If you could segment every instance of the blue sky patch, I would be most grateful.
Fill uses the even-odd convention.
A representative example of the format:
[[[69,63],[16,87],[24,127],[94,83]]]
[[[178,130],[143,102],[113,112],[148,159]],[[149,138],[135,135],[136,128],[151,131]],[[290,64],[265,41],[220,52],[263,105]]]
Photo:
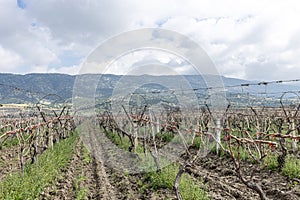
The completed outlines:
[[[17,0],[17,4],[19,8],[24,9],[26,8],[26,5],[24,1],[22,0]]]

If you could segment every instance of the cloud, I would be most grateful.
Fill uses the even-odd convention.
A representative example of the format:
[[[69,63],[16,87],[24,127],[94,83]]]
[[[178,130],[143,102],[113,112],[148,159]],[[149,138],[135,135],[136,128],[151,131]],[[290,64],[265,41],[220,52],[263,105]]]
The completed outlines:
[[[66,74],[75,75],[79,73],[81,66],[79,65],[75,65],[73,66],[61,67],[57,69],[54,68],[48,69],[49,74],[50,73],[62,73]]]
[[[0,68],[1,72],[8,72],[12,69],[16,68],[22,61],[21,57],[13,52],[10,52],[10,51],[3,49],[0,45]]]
[[[161,51],[157,50],[147,50],[145,51],[140,51],[136,52],[126,55],[118,60],[109,67],[109,73],[120,74],[124,74],[141,75],[145,74],[156,75],[173,75],[178,74],[176,75],[189,74],[195,74],[195,70],[193,71],[191,66],[188,62],[177,56],[168,52]]]
[[[154,75],[171,75],[194,74],[196,73],[191,64],[174,54],[167,52],[159,50],[147,49],[148,50],[143,50],[131,52],[123,55],[111,62],[89,61],[85,63],[85,65],[81,66],[81,71],[78,71],[78,73],[93,73],[108,74],[112,74],[125,75],[123,74],[132,75],[141,75],[145,74]]]
[[[55,42],[51,40],[51,35],[49,29],[46,27],[36,27],[32,25],[31,19],[26,16],[26,11],[19,8],[16,2],[10,1],[0,1],[0,43],[2,51],[7,53],[1,53],[5,57],[1,57],[1,61],[2,65],[7,65],[6,68],[10,68],[10,72],[17,73],[21,73],[31,71],[37,66],[45,65],[46,66],[50,63],[55,61],[59,52]],[[12,57],[16,60],[12,63],[5,63],[5,60],[10,60]]]
[[[92,50],[107,39],[125,31],[148,27],[159,27],[169,29],[186,35],[199,43],[212,59],[221,74],[228,76],[255,80],[260,79],[266,80],[277,79],[299,78],[300,66],[299,52],[300,44],[300,26],[297,21],[300,17],[300,6],[297,0],[280,1],[276,0],[244,1],[192,0],[185,2],[180,0],[148,1],[129,0],[125,3],[115,0],[107,1],[99,0],[76,0],[72,1],[58,0],[24,0],[12,1],[0,0],[0,53],[1,57],[0,66],[1,72],[27,73],[36,70],[40,72],[61,72],[74,74],[78,72],[80,64]],[[181,73],[187,73],[187,68],[181,67]]]

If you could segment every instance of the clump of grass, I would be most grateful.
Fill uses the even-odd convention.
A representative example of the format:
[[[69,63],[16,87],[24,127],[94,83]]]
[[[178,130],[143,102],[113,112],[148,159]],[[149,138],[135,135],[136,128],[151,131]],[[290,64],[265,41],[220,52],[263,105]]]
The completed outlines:
[[[268,156],[263,159],[263,163],[266,168],[274,171],[278,169],[278,162],[277,160],[278,156],[272,154]]]
[[[5,140],[6,141],[1,144],[0,145],[0,150],[6,148],[10,148],[19,144],[19,142],[16,136],[11,136]],[[29,136],[29,134],[24,136],[24,140],[26,140]],[[2,134],[1,132],[0,135]]]
[[[87,199],[88,189],[85,187],[80,187],[81,182],[85,181],[86,179],[86,177],[82,176],[78,176],[75,181],[75,194],[76,198],[74,199],[79,200]]]
[[[38,164],[29,164],[26,166],[24,174],[20,172],[9,175],[0,183],[0,199],[35,199],[39,196],[46,186],[52,183],[60,172],[60,169],[64,168],[70,160],[75,149],[76,143],[77,138],[78,140],[78,133],[71,135],[71,137],[61,141],[57,144],[51,149],[46,150],[43,154],[39,156]]]
[[[286,176],[291,179],[296,178],[300,178],[300,159],[298,159],[294,156],[292,155],[288,155],[286,158],[284,166],[282,169],[282,173],[285,177]]]
[[[201,138],[196,136],[194,139],[193,146],[198,149],[200,149],[202,147]]]
[[[120,148],[126,150],[127,152],[130,146],[131,146],[129,138],[125,137],[122,137],[122,141],[120,138],[117,133],[112,132],[110,131],[106,131],[106,135],[111,141],[112,142]]]
[[[83,182],[87,180],[87,178],[86,177],[82,175],[78,175],[75,180],[74,184],[74,188],[75,198],[76,200],[80,200],[87,199],[88,189],[89,188],[83,187],[82,186]],[[92,162],[91,152],[85,147],[83,143],[81,144],[82,156],[82,160],[83,162],[88,164]],[[79,170],[81,170],[80,168]]]
[[[180,184],[180,192],[183,199],[192,200],[200,200],[198,199],[204,200],[208,200],[209,198],[206,192],[200,187],[202,184],[202,182],[200,181],[195,182],[191,177],[191,176],[187,174],[183,174]]]
[[[110,140],[113,143],[121,149],[126,150],[124,151],[129,151],[129,150],[131,147],[130,139],[127,137],[122,137],[122,140],[116,132],[106,131],[106,135]],[[144,152],[144,150],[142,144],[140,143],[137,147],[136,153],[141,154],[145,153]]]
[[[285,159],[285,163],[282,169],[281,170],[282,175],[283,175],[291,179],[296,178],[300,178],[300,159],[298,159],[293,155],[288,155]],[[268,157],[264,158],[263,162],[267,169],[274,170],[278,170],[278,166],[277,155],[271,155]]]
[[[89,150],[83,145],[85,144],[82,144],[81,149],[82,147],[83,157],[83,162],[87,163],[91,163],[92,161],[91,154]]]
[[[160,132],[155,135],[156,139],[161,140],[163,142],[171,142],[174,137],[174,133],[170,132],[164,132],[162,133]]]
[[[149,177],[150,183],[150,187],[156,190],[161,189],[169,189],[173,190],[173,188],[176,176],[179,170],[179,165],[177,164],[173,164],[164,168],[159,172],[151,172]],[[179,189],[180,189],[180,193],[183,199],[190,200],[196,200],[200,199],[204,200],[208,200],[209,198],[207,194],[202,188],[202,182],[200,181],[194,181],[192,177],[188,174],[183,174],[181,178]]]
[[[177,164],[172,164],[160,170],[162,171],[158,172],[152,172],[150,173],[151,187],[156,190],[157,189],[173,189],[175,179],[178,172],[179,168]]]

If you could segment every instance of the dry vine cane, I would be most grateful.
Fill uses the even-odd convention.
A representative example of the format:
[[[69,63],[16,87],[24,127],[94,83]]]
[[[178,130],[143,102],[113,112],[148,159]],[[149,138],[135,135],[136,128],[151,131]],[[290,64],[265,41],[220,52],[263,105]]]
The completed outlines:
[[[74,126],[72,117],[66,116],[68,115],[63,116],[55,117],[48,120],[43,116],[42,112],[40,112],[43,117],[44,121],[45,122],[41,123],[38,118],[31,120],[23,122],[14,122],[15,126],[11,126],[11,130],[4,133],[0,136],[0,139],[4,138],[2,143],[10,137],[14,137],[17,138],[19,148],[19,152],[20,168],[24,174],[26,159],[28,156],[32,163],[37,163],[37,156],[50,147],[50,145],[45,143],[45,141],[49,141],[49,135],[47,133],[52,131],[53,124],[60,122],[63,120],[65,121],[64,126],[56,127],[61,130],[59,134],[64,133],[66,137],[74,130]],[[31,124],[36,123],[33,125]]]

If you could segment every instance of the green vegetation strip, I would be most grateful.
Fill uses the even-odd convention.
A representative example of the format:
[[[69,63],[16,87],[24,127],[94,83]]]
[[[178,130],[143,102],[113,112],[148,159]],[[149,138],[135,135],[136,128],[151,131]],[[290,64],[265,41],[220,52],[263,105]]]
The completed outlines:
[[[66,139],[61,141],[52,148],[54,149],[48,149],[39,157],[38,164],[28,165],[26,167],[24,175],[20,172],[9,175],[0,183],[0,199],[36,199],[43,191],[46,186],[54,182],[59,173],[61,169],[65,168],[67,164],[70,160],[75,150],[76,142],[78,138],[78,134],[76,133],[70,137]]]
[[[286,158],[285,163],[285,164],[282,170],[283,175],[288,177],[289,178],[293,179],[294,178],[300,178],[300,159],[298,159],[294,156],[292,155],[290,155]]]
[[[164,189],[168,189],[173,190],[175,179],[177,174],[179,170],[179,165],[175,163],[163,168],[160,172],[151,172],[146,175],[145,174],[144,180],[139,181],[138,184],[140,187],[141,192],[146,189],[151,188],[155,190]],[[208,200],[211,198],[209,198],[207,193],[203,188],[203,184],[201,180],[199,180],[195,181],[190,175],[186,173],[182,175],[179,188],[180,188],[180,193],[183,199],[186,200]]]
[[[295,156],[291,154],[289,154],[285,159],[284,165],[280,172],[284,176],[288,177],[290,179],[295,179],[293,178],[299,179],[300,177],[300,159]],[[278,155],[274,154],[270,154],[270,155],[264,158],[262,163],[264,168],[275,171],[279,171],[278,166]],[[250,161],[251,163],[255,163],[255,160],[250,156],[248,151],[245,149],[240,149],[240,157],[242,161]],[[237,149],[233,147],[233,152],[236,157],[237,157],[238,153]],[[230,156],[226,154],[221,149],[220,155],[229,157]],[[215,149],[211,150],[215,153]],[[255,154],[255,156],[257,156],[258,157],[259,156]]]
[[[83,187],[81,189],[80,185],[83,181],[87,180],[87,178],[83,176],[78,176],[77,178],[76,176],[75,185],[75,189],[74,187],[75,192],[76,200],[82,200],[87,199],[88,189],[89,188]]]
[[[86,179],[88,178],[81,174],[79,176],[78,174],[75,180],[74,193],[75,191],[75,200],[83,200],[88,199],[88,193],[89,191],[87,187],[84,187],[84,181],[88,180]],[[82,157],[82,161],[87,164],[91,163],[92,161],[91,152],[83,145],[85,144],[81,144],[81,149],[83,154]],[[80,168],[76,170],[82,170],[81,166]],[[79,171],[78,173],[80,173]]]

